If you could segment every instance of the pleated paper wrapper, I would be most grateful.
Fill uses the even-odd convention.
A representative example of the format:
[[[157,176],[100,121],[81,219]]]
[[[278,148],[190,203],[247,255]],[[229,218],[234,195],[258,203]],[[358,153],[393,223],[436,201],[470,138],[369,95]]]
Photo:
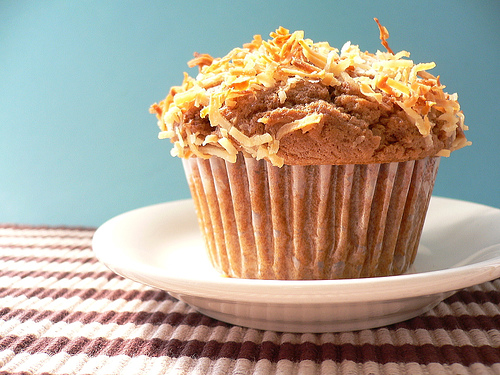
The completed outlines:
[[[264,160],[239,156],[235,164],[216,157],[183,159],[184,168],[196,209],[199,222],[211,263],[223,275],[239,278],[293,280],[354,278],[396,275],[406,272],[415,258],[439,163],[439,157],[430,157],[421,160],[381,164],[318,165],[277,167]]]

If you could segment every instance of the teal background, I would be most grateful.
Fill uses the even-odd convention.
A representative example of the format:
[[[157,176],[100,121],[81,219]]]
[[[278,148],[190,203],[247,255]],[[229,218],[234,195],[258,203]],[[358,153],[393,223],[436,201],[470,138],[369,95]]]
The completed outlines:
[[[372,17],[378,17],[390,32],[389,44],[394,51],[407,50],[415,62],[436,62],[437,66],[432,72],[439,75],[450,93],[457,92],[470,130],[467,134],[474,146],[458,151],[442,161],[434,194],[500,207],[500,126],[496,112],[500,95],[499,65],[500,59],[500,1],[492,1],[274,1],[216,1],[0,1],[0,223],[97,226],[117,214],[146,205],[190,197],[180,160],[170,156],[170,142],[157,140],[156,118],[148,112],[149,105],[164,98],[170,86],[180,84],[183,72],[197,73],[186,65],[194,51],[222,57],[231,49],[250,41],[255,33],[265,38],[280,25],[292,30],[304,30],[307,37],[317,41],[327,41],[338,49],[348,40],[371,52],[381,48],[378,29]]]

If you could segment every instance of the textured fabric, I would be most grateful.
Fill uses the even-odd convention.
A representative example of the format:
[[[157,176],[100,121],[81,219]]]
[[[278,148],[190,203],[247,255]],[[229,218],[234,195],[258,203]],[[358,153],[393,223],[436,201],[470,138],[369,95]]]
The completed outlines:
[[[164,292],[128,280],[114,274],[96,260],[91,248],[92,228],[56,228],[3,225],[0,229],[0,374],[262,374],[389,374],[500,374],[500,279],[459,291],[429,312],[408,321],[377,329],[341,333],[307,334],[282,333],[244,328],[220,322],[202,315]]]

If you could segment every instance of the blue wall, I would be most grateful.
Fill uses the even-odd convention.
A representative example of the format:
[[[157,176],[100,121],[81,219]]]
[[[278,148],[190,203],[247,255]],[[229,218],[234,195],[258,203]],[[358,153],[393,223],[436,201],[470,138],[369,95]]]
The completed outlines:
[[[265,37],[280,25],[293,30],[302,29],[313,41],[329,41],[331,45],[339,48],[348,40],[371,52],[382,49],[373,17],[378,17],[390,32],[389,44],[394,51],[407,50],[416,62],[436,61],[437,66],[432,72],[438,74],[450,93],[457,92],[470,129],[468,136],[474,144],[442,161],[434,195],[478,202],[500,207],[500,126],[496,114],[500,92],[499,65],[500,57],[500,2],[496,1],[338,1],[264,1],[242,2],[218,1],[0,1],[0,222],[35,224],[97,226],[116,214],[146,205],[189,197],[180,160],[169,156],[170,142],[157,140],[156,118],[148,113],[149,105],[163,98],[170,86],[180,84],[184,70],[196,74],[185,65],[195,51],[220,56],[250,40],[255,33]]]

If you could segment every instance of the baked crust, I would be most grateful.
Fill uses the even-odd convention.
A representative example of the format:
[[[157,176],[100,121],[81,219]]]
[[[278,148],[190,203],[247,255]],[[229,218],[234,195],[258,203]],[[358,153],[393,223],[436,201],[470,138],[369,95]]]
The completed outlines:
[[[304,38],[302,30],[291,33],[282,27],[270,34],[272,38],[266,42],[256,34],[252,42],[234,50],[224,57],[215,59],[208,55],[197,54],[188,66],[199,66],[200,72],[196,79],[185,74],[183,84],[172,88],[165,100],[151,106],[151,112],[157,115],[161,138],[170,138],[174,145],[172,154],[185,158],[193,156],[208,158],[214,155],[234,163],[238,153],[270,161],[273,165],[352,164],[380,163],[421,159],[430,156],[447,156],[453,151],[469,144],[464,134],[464,117],[455,95],[445,93],[439,79],[426,71],[434,67],[434,63],[414,64],[405,50],[395,54],[387,46],[388,31],[379,24],[381,41],[390,51],[373,54],[359,51],[359,47],[346,43],[340,52],[326,43],[316,43]]]

